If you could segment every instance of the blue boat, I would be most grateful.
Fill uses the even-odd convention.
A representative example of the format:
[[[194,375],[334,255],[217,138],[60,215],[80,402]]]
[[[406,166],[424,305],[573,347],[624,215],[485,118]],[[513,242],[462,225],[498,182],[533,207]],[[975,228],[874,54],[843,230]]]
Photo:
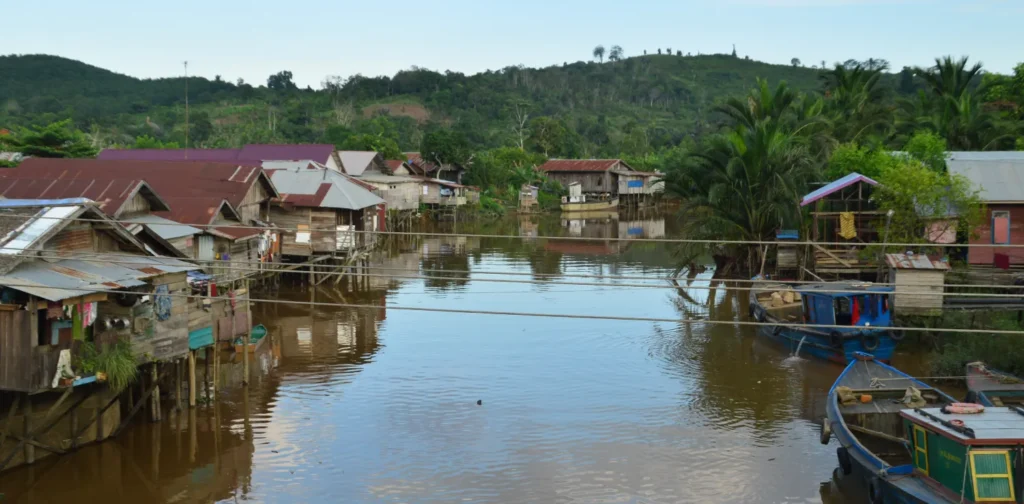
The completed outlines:
[[[950,396],[866,354],[857,354],[839,377],[829,392],[820,440],[825,445],[834,437],[840,445],[837,449],[838,466],[833,477],[866,487],[869,503],[968,503],[985,502],[1020,503],[1024,455],[1024,408],[985,408],[975,404],[959,404]]]
[[[883,361],[889,361],[897,343],[903,336],[902,332],[892,329],[892,287],[852,282],[830,282],[793,287],[782,283],[757,282],[750,291],[750,316],[764,325],[758,325],[758,333],[783,343],[795,354],[805,354],[842,364],[851,363],[856,352],[868,353]],[[806,325],[819,325],[827,327],[817,328]]]
[[[989,368],[983,362],[974,362],[966,365],[966,372],[968,392],[967,402],[979,403],[985,406],[1024,406],[1024,380],[1011,374]]]

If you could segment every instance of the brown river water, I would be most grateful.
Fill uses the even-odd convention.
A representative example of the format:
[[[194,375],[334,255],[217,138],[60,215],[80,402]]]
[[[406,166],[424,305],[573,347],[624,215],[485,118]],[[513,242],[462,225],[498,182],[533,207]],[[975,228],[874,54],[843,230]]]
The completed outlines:
[[[0,503],[205,503],[209,502],[492,503],[864,502],[862,493],[832,483],[836,446],[817,442],[826,392],[841,370],[838,365],[790,357],[788,350],[756,338],[751,328],[698,322],[745,320],[745,293],[725,289],[706,272],[692,277],[684,297],[663,280],[560,278],[547,275],[670,276],[675,264],[668,245],[633,242],[583,242],[532,238],[557,235],[611,238],[678,236],[672,217],[642,215],[612,219],[514,218],[487,225],[457,224],[456,232],[516,235],[525,238],[404,237],[392,240],[360,286],[309,288],[286,281],[255,296],[307,303],[255,305],[254,321],[268,326],[272,340],[256,361],[257,377],[247,389],[240,387],[240,365],[224,365],[220,379],[226,386],[218,402],[151,423],[140,419],[117,439],[0,475]],[[401,307],[627,316],[681,320],[677,322],[609,321],[404,311]],[[376,310],[310,306],[309,302],[383,304]],[[906,352],[893,359],[896,366],[918,373],[921,364]],[[495,283],[485,279],[538,280],[533,283]],[[390,278],[386,275],[428,276],[433,278]],[[451,223],[428,231],[453,231]],[[615,285],[649,283],[653,288]]]

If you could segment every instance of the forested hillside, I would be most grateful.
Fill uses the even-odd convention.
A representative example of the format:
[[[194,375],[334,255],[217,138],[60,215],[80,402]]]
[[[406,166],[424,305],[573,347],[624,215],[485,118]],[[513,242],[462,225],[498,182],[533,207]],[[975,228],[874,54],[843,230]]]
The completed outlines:
[[[364,144],[387,136],[402,150],[419,149],[424,133],[444,126],[463,133],[475,149],[533,143],[537,151],[553,156],[639,155],[701,136],[717,123],[712,107],[731,96],[741,96],[762,78],[774,83],[785,80],[793,90],[815,94],[821,89],[820,70],[796,66],[771,65],[726,55],[690,56],[659,54],[605,62],[581,62],[537,69],[514,67],[472,75],[412,68],[390,77],[325,78],[320,90],[298,89],[286,69],[257,85],[193,77],[188,80],[191,111],[190,146],[228,146],[251,142],[332,142],[340,145],[357,136]],[[0,128],[42,124],[70,117],[97,147],[134,144],[136,137],[184,144],[184,78],[142,80],[53,55],[0,56]],[[897,75],[885,74],[884,84],[896,90],[901,82]],[[389,120],[373,120],[384,114]]]

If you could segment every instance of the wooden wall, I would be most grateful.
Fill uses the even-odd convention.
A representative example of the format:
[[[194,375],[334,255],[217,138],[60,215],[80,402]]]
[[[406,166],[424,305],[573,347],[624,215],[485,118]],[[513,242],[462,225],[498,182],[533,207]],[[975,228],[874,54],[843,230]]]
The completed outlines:
[[[311,223],[310,214],[310,209],[306,208],[296,208],[289,210],[275,206],[271,208],[271,212],[270,220],[280,229],[281,255],[304,256],[308,256],[312,254],[312,248],[310,243],[297,243],[294,230],[302,226],[309,227]]]
[[[894,307],[896,313],[924,313],[941,310],[943,306],[943,298],[945,274],[943,271],[929,270],[891,270],[895,278],[895,292]]]
[[[148,200],[138,191],[133,198],[123,204],[121,209],[118,210],[117,218],[122,219],[129,218],[134,216],[147,214],[151,213],[151,206]]]
[[[56,368],[60,350],[70,348],[69,344],[54,346],[38,346],[31,328],[32,318],[27,310],[0,312],[0,389],[25,392],[33,392],[51,387]]]
[[[556,181],[564,186],[568,186],[571,182],[580,182],[583,194],[601,194],[606,193],[613,194],[618,194],[618,175],[611,172],[595,172],[591,171],[583,172],[553,172],[546,172],[549,179]]]
[[[186,278],[186,272],[161,275],[148,280],[152,287],[149,292],[155,292],[158,286],[166,285],[169,294],[170,306],[169,318],[160,321],[160,311],[157,307],[157,296],[150,294],[150,302],[138,303],[132,307],[124,307],[109,301],[99,303],[97,323],[108,317],[128,318],[130,322],[129,329],[101,331],[98,324],[94,330],[95,340],[106,343],[122,339],[130,339],[134,353],[140,361],[165,360],[185,355],[188,351],[189,313],[189,302],[181,295],[190,293]]]
[[[250,187],[237,209],[243,224],[249,224],[253,219],[266,220],[266,217],[261,215],[261,210],[262,206],[267,200],[269,196],[262,183],[258,181]]]
[[[337,250],[337,226],[342,222],[342,218],[338,215],[340,211],[328,209],[310,209],[311,241],[311,245],[313,252],[329,253]]]
[[[980,225],[975,231],[976,237],[972,235],[970,244],[986,245],[992,243],[992,211],[1008,211],[1010,215],[1010,238],[1011,244],[1018,245],[1024,244],[1024,204],[1018,205],[992,204],[987,207],[985,217]],[[995,253],[1006,254],[1010,256],[1010,263],[1014,265],[1024,265],[1024,248],[969,247],[968,262],[972,265],[993,265]]]

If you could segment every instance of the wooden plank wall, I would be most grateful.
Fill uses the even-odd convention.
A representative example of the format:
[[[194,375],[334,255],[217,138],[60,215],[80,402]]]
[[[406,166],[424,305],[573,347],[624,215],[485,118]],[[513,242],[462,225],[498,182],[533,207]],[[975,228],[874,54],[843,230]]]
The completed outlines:
[[[943,298],[945,274],[941,271],[911,270],[895,270],[895,297],[894,304],[897,313],[913,313],[932,310],[941,310],[943,306]]]
[[[32,354],[32,347],[29,312],[24,310],[18,311],[6,311],[0,312],[0,389],[24,391],[30,390],[30,377],[32,373],[30,368],[33,363]]]
[[[341,219],[338,215],[339,212],[335,210],[310,210],[311,228],[314,229],[311,236],[311,244],[314,252],[334,252],[337,248],[337,234],[336,227]]]
[[[151,206],[146,198],[142,195],[141,191],[136,193],[134,197],[123,205],[117,216],[118,219],[122,219],[129,218],[133,216],[151,213]]]
[[[310,226],[310,210],[306,208],[296,208],[292,210],[288,210],[278,207],[272,207],[271,212],[271,221],[279,228],[281,228],[280,235],[281,251],[282,255],[307,256],[311,255],[312,251],[310,244],[295,243],[295,230],[300,225]]]

